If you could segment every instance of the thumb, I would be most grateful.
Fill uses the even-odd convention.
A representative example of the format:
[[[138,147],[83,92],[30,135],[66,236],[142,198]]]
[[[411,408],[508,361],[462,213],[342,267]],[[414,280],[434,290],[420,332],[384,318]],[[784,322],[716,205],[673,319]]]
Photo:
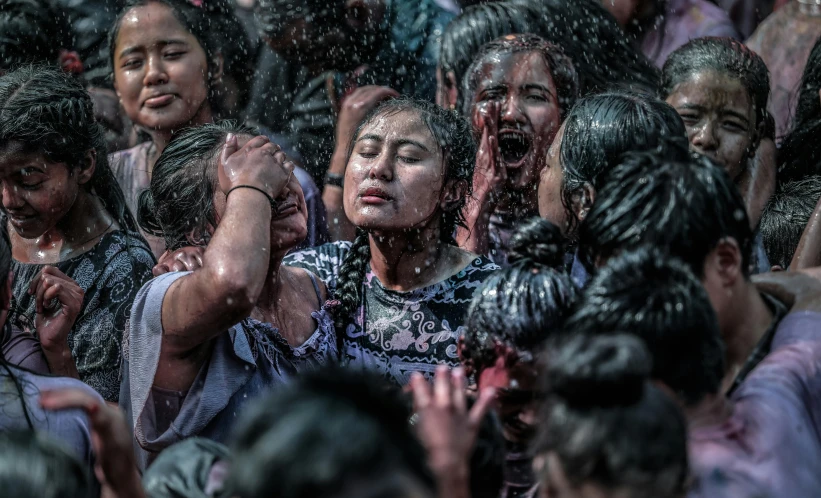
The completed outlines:
[[[229,157],[238,151],[238,141],[236,135],[232,133],[230,133],[226,136],[226,140],[221,153],[220,160],[222,165],[224,165]]]

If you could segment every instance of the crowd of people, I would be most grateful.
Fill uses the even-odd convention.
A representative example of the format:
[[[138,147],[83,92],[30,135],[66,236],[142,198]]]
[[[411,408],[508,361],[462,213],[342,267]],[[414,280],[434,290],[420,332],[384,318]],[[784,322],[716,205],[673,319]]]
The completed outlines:
[[[813,498],[821,495],[821,140],[821,0],[0,0],[0,490],[20,498],[388,498]]]

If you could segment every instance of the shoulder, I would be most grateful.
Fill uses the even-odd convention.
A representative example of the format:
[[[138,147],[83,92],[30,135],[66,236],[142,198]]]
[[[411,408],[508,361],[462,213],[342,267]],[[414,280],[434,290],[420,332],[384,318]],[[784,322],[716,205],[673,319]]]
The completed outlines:
[[[692,19],[700,28],[693,37],[713,36],[728,37],[741,39],[732,21],[727,13],[720,7],[706,0],[691,0],[689,9],[686,15]]]
[[[313,273],[326,283],[334,281],[345,258],[350,251],[351,246],[351,242],[345,241],[338,241],[299,251],[290,254],[284,258],[283,263],[288,266],[303,268]]]
[[[133,170],[132,166],[139,163],[143,162],[147,156],[148,150],[152,142],[145,142],[128,149],[109,154],[108,159],[110,168],[114,171],[117,176],[121,174],[127,174],[129,170]]]

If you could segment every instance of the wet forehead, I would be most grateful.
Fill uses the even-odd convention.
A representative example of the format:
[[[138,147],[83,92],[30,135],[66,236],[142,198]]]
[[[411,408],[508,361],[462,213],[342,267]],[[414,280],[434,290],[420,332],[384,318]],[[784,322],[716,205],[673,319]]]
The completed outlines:
[[[502,85],[510,87],[517,87],[529,84],[540,84],[554,92],[554,84],[550,69],[543,56],[539,52],[533,51],[529,52],[509,53],[494,53],[486,55],[480,68],[479,89],[491,86]]]
[[[397,113],[390,113],[378,116],[370,123],[362,128],[358,140],[369,138],[390,145],[410,141],[421,144],[430,151],[438,151],[439,147],[428,128],[416,112],[409,111],[404,111]]]
[[[187,43],[197,43],[196,39],[176,18],[169,7],[153,2],[147,5],[133,8],[123,17],[118,35],[115,55],[120,56],[124,50],[137,47],[151,47],[159,45],[171,40],[183,41]]]
[[[674,106],[688,104],[698,105],[707,109],[733,109],[745,114],[749,112],[752,106],[752,102],[746,89],[738,79],[730,76],[712,71],[703,71],[695,74],[689,79],[679,84],[675,89],[670,98],[671,102]]]

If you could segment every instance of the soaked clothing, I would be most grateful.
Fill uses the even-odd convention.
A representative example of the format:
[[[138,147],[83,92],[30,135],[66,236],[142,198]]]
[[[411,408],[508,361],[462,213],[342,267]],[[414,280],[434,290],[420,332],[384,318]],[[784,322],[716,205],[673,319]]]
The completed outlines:
[[[84,391],[96,399],[101,401],[100,395],[83,383],[75,379],[60,377],[42,376],[11,366],[8,371],[5,367],[0,367],[0,431],[25,430],[29,429],[16,383],[23,389],[26,410],[34,428],[38,432],[61,444],[86,466],[89,474],[93,476],[94,457],[91,439],[91,431],[87,416],[82,410],[74,409],[55,411],[46,411],[39,404],[40,393],[44,391],[67,389],[74,389]]]
[[[147,283],[139,292],[135,300],[124,352],[124,362],[120,401],[135,436],[138,464],[143,470],[160,451],[184,439],[197,436],[225,444],[244,405],[260,395],[286,383],[302,372],[315,370],[338,361],[337,341],[332,319],[322,305],[319,290],[315,280],[318,310],[312,314],[318,328],[305,343],[297,347],[290,346],[273,326],[247,317],[212,341],[210,354],[187,392],[176,392],[153,387],[162,341],[162,305],[167,291],[174,282],[191,272],[177,272],[162,275]]]
[[[641,50],[660,69],[671,53],[692,39],[709,36],[740,38],[734,26],[727,13],[719,7],[707,0],[668,0],[665,14],[658,19],[653,27],[643,38],[641,42]]]
[[[759,24],[773,12],[775,4],[775,0],[718,0],[717,4],[725,10],[735,25],[739,33],[745,38],[750,36]]]
[[[128,207],[135,216],[138,212],[139,196],[142,191],[149,189],[151,180],[148,155],[152,146],[152,142],[145,142],[130,149],[118,152],[109,156],[110,167],[122,190]],[[303,190],[308,212],[308,236],[300,247],[309,247],[321,244],[328,240],[325,208],[321,198],[321,193],[308,174],[299,167],[293,171]],[[165,239],[142,232],[148,242],[155,257],[159,258],[166,250]]]
[[[97,244],[88,252],[53,265],[77,283],[85,293],[82,308],[68,336],[67,340],[81,380],[96,390],[106,401],[117,402],[119,394],[119,372],[121,360],[121,345],[132,303],[140,287],[151,278],[154,259],[146,243],[136,234],[116,230],[105,234]],[[28,294],[29,284],[46,265],[23,263],[13,260],[11,269],[14,273],[13,294],[16,304],[8,320],[30,334],[36,334],[34,326],[36,304],[34,296]]]
[[[447,279],[427,287],[407,292],[387,290],[371,271],[368,264],[362,288],[361,306],[356,310],[352,322],[347,325],[343,342],[343,361],[347,360],[350,366],[375,371],[403,386],[409,382],[411,373],[418,371],[431,378],[437,365],[458,366],[457,341],[464,332],[463,322],[474,292],[489,275],[499,267],[485,257],[477,257],[464,269]],[[317,275],[323,280],[331,293],[335,291],[340,267],[351,246],[351,242],[337,242],[288,255],[283,264],[304,268]]]
[[[732,395],[733,413],[722,425],[689,429],[689,449],[693,474],[703,480],[714,480],[717,473],[736,478],[747,489],[757,489],[765,494],[747,494],[741,490],[720,495],[731,497],[765,496],[799,498],[817,497],[821,486],[821,474],[817,468],[821,458],[821,346],[821,313],[801,311],[788,314],[779,325],[772,342],[772,351],[750,374]]]
[[[50,375],[50,370],[46,359],[43,353],[41,345],[35,336],[19,328],[13,326],[8,322],[0,334],[0,354],[6,363],[25,369],[37,374],[46,375]]]
[[[763,22],[746,43],[753,50],[760,55],[770,70],[771,95],[770,100],[770,111],[775,120],[777,137],[783,137],[789,131],[798,96],[800,83],[806,63],[812,48],[821,34],[821,16],[813,16],[802,13],[798,2],[793,1],[777,11]]]

